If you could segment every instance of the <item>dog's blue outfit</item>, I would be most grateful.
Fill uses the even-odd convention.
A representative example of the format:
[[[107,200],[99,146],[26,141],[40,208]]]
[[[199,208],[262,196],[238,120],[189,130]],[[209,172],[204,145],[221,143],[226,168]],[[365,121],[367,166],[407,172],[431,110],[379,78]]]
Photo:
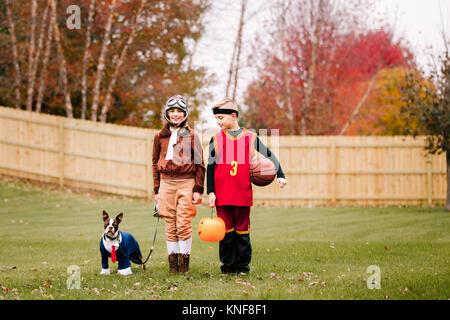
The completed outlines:
[[[119,231],[118,241],[115,243],[118,243],[120,247],[118,250],[116,246],[116,256],[118,263],[118,269],[120,270],[125,269],[131,267],[130,259],[127,257],[130,257],[137,261],[141,260],[137,257],[142,257],[142,255],[138,243],[134,237],[130,233],[122,231]],[[108,269],[108,258],[111,257],[111,246],[107,244],[105,248],[105,236],[102,236],[100,243],[100,248],[102,264],[102,269]]]

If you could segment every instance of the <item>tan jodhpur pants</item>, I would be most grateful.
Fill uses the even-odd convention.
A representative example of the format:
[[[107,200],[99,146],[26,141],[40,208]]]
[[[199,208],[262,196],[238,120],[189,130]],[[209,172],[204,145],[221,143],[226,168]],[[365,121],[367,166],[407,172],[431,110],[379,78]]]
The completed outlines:
[[[189,239],[192,235],[192,228],[191,221],[196,215],[196,206],[192,203],[193,189],[195,181],[194,179],[190,179],[183,181],[176,181],[161,179],[159,191],[160,198],[159,207],[159,216],[164,219],[166,223],[166,240],[171,242]]]

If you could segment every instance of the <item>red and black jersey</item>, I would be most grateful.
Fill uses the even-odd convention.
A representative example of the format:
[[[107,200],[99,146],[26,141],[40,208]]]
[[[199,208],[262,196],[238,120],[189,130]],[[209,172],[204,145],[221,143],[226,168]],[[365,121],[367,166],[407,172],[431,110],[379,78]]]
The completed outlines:
[[[234,138],[238,139],[243,137],[245,130],[248,134],[249,131],[242,128],[236,131],[221,131],[211,138],[209,146],[209,153],[207,169],[207,194],[212,192],[216,192],[217,183],[215,180],[215,172],[217,165],[219,162],[217,148],[218,150],[217,137],[222,134],[226,135],[232,142]],[[256,136],[251,144],[252,152],[252,157],[258,152],[272,161],[277,169],[277,178],[286,178],[280,164],[275,154],[268,149],[259,138],[254,134]],[[223,136],[219,139],[223,140]],[[235,148],[232,144],[231,148]],[[223,164],[223,160],[221,160]]]
[[[256,137],[255,133],[244,128],[238,136],[234,137],[229,134],[226,130],[221,130],[213,137],[215,153],[217,155],[215,165],[214,176],[214,180],[216,199],[216,206],[230,205],[239,206],[252,206],[253,202],[252,185],[250,179],[250,166],[251,160],[254,155],[254,145]]]

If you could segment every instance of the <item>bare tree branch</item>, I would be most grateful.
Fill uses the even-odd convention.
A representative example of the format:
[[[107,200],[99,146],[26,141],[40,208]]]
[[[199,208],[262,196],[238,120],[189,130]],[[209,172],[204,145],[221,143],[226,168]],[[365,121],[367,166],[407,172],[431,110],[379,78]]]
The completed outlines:
[[[17,40],[15,34],[15,27],[13,19],[11,0],[6,0],[6,5],[8,25],[12,50],[13,62],[15,73],[14,89],[15,97],[15,107],[20,110],[21,104],[21,96],[20,92],[21,78],[20,68],[19,66],[18,59]]]
[[[225,94],[227,96],[229,95],[229,91],[231,83],[231,81],[233,77],[234,66],[237,49],[238,43],[237,39],[234,44],[233,52],[230,64],[228,77],[226,89]]]
[[[318,48],[320,44],[320,40],[324,21],[324,0],[318,0],[317,12],[315,12],[314,3],[317,0],[310,0],[310,11],[309,13],[312,25],[313,31],[313,36],[311,37],[312,45],[312,53],[310,63],[310,71],[308,72],[306,84],[305,93],[304,100],[305,98],[304,106],[302,112],[300,127],[300,135],[306,135],[306,116],[308,112],[312,105],[312,96],[315,84],[315,75],[317,63]]]
[[[113,62],[115,69],[107,91],[106,97],[103,106],[100,117],[100,122],[106,122],[107,114],[111,106],[112,102],[112,92],[115,87],[120,70],[123,64],[127,54],[128,49],[133,43],[136,32],[137,26],[141,20],[142,12],[147,0],[142,0],[136,17],[131,27],[131,31],[128,38],[127,42],[122,49],[121,54],[119,59],[116,54]]]
[[[239,23],[238,30],[236,38],[234,45],[232,57],[230,64],[229,72],[226,90],[226,96],[229,96],[231,83],[233,79],[233,90],[232,97],[235,101],[236,96],[238,80],[238,76],[240,67],[240,59],[242,44],[242,36],[245,23],[245,13],[247,5],[247,0],[241,0],[241,6]]]
[[[42,21],[39,33],[38,46],[34,57],[33,62],[31,73],[31,82],[29,85],[27,93],[27,106],[29,103],[31,108],[33,99],[35,83],[36,81],[36,75],[43,46],[45,30],[49,27],[50,23],[50,19],[48,22],[47,20],[49,8],[47,4],[46,6],[41,20]]]
[[[281,37],[282,45],[281,43],[282,58],[284,78],[284,82],[286,93],[284,98],[284,102],[287,107],[289,124],[289,129],[290,135],[295,135],[295,120],[293,108],[292,104],[291,89],[289,73],[289,63],[287,60],[286,35],[285,35],[287,23],[286,22],[286,17],[289,10],[291,6],[291,1],[284,2],[280,1],[279,6],[283,6],[280,18],[281,18]]]
[[[51,21],[51,17],[49,17],[49,23],[47,32],[47,36],[44,55],[40,74],[40,79],[37,99],[36,100],[36,106],[35,108],[36,112],[40,113],[42,104],[45,87],[45,82],[48,70],[48,62],[49,62],[52,43],[53,33],[53,27]]]
[[[87,67],[89,59],[90,53],[91,36],[91,32],[95,10],[95,6],[96,0],[91,0],[88,16],[88,21],[86,35],[86,39],[84,53],[82,71],[81,85],[82,101],[81,119],[86,119],[87,107]]]
[[[108,46],[110,42],[110,36],[114,13],[117,0],[112,0],[110,5],[110,9],[108,17],[102,46],[97,67],[97,71],[95,84],[93,93],[93,97],[91,111],[91,121],[97,121],[97,113],[99,101],[100,94],[100,90],[101,82],[103,78],[103,73],[105,66],[105,59],[107,51]]]
[[[55,41],[57,46],[57,50],[60,63],[60,71],[63,83],[64,91],[65,108],[67,117],[69,118],[73,118],[73,109],[71,101],[70,93],[68,84],[67,69],[66,65],[67,65],[64,55],[63,49],[61,43],[61,38],[60,33],[57,22],[57,18],[56,5],[55,0],[49,0],[51,6],[52,12],[51,16],[53,31],[55,37]]]
[[[28,75],[27,73],[28,81],[26,107],[27,111],[32,111],[33,86],[34,80],[33,74],[33,70],[35,50],[35,36],[36,20],[37,4],[37,0],[31,0],[31,15],[30,40],[29,45],[28,68]]]
[[[352,114],[350,118],[344,126],[339,135],[344,135],[348,128],[354,121],[359,112],[360,109],[365,102],[371,91],[376,78],[378,72],[375,72],[374,76],[372,78],[368,87],[365,92],[365,93],[357,105]]]

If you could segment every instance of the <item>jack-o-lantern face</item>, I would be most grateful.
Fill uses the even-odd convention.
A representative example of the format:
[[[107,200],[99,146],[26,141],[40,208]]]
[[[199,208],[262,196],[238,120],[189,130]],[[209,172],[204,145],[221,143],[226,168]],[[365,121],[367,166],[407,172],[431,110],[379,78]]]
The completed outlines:
[[[224,220],[219,217],[215,217],[213,218],[202,218],[198,225],[198,234],[201,240],[209,242],[219,242],[224,238],[226,230]]]

